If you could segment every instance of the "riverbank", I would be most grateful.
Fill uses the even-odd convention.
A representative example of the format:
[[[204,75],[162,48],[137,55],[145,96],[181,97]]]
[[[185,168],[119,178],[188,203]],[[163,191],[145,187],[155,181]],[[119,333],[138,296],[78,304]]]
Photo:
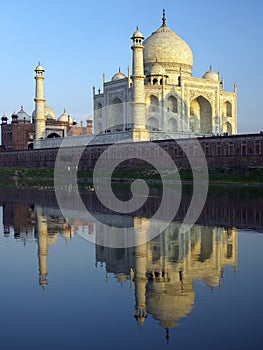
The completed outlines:
[[[17,169],[13,168],[0,168],[0,180],[2,185],[7,186],[43,188],[54,188],[54,169],[42,168],[30,169],[32,168],[22,168]],[[231,183],[256,185],[263,184],[263,167],[223,167],[219,168],[209,168],[209,182],[214,184],[219,183]],[[119,168],[113,171],[112,181],[116,183],[129,183],[138,178],[146,180],[146,181],[160,183],[161,180],[160,176],[154,168]],[[78,170],[78,183],[80,187],[85,187],[93,183],[92,182],[93,170]],[[192,183],[193,178],[191,169],[180,169],[179,172],[181,181],[187,183]],[[175,174],[172,174],[166,171],[164,176],[164,180],[171,181],[175,180]],[[70,172],[62,172],[61,177],[66,180]],[[200,172],[200,182],[202,182],[202,172]],[[103,170],[100,175],[103,179]]]

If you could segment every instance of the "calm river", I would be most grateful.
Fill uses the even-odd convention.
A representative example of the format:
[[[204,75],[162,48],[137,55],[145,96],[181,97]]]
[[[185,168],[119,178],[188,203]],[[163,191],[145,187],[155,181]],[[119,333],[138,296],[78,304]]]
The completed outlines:
[[[0,188],[0,274],[1,278],[0,299],[0,349],[115,349],[262,349],[263,337],[262,327],[263,295],[263,187],[218,186],[211,187],[203,212],[195,224],[187,233],[182,233],[178,228],[190,199],[191,189],[186,188],[177,216],[162,234],[139,246],[124,248],[109,248],[101,243],[111,234],[102,234],[103,228],[95,221],[88,219],[75,207],[68,222],[61,213],[53,191],[6,188]],[[135,228],[142,222],[147,226],[160,200],[159,190],[153,188],[151,196],[144,207],[132,215],[118,215],[101,206],[94,192],[83,193],[82,198],[91,214],[106,225]],[[70,193],[65,192],[65,209],[71,201]],[[120,199],[126,192],[125,188],[116,192]]]

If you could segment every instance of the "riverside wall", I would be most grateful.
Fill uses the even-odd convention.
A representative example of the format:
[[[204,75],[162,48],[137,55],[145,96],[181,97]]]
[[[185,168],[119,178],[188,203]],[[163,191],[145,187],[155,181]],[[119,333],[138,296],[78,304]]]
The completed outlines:
[[[127,159],[125,166],[130,167],[138,167],[146,165],[140,161],[140,156],[143,155],[149,159],[164,155],[166,151],[173,159],[178,167],[186,168],[190,166],[184,151],[187,150],[187,154],[193,159],[199,157],[199,153],[196,150],[196,142],[198,140],[204,152],[209,167],[220,167],[253,166],[263,167],[263,132],[257,134],[205,137],[194,139],[167,140],[150,142],[123,143],[115,144],[116,148],[108,154],[108,161],[110,165],[112,159]],[[0,167],[5,168],[53,168],[55,164],[59,148],[48,148],[46,149],[39,149],[5,152],[0,152]],[[80,157],[79,167],[86,169],[93,168],[97,160],[104,151],[107,150],[110,144],[95,144],[84,147],[63,147],[62,154],[69,162],[77,157]],[[157,155],[153,144],[159,145],[160,147]]]

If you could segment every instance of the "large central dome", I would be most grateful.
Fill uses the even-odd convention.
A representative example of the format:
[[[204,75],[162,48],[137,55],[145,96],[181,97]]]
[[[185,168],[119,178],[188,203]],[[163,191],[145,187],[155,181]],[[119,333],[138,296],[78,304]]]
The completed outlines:
[[[157,62],[163,66],[166,70],[177,71],[182,67],[182,71],[185,73],[192,74],[193,59],[193,55],[191,49],[187,43],[182,39],[166,25],[166,19],[164,14],[162,26],[144,41],[144,60],[145,70],[148,71],[153,64]]]

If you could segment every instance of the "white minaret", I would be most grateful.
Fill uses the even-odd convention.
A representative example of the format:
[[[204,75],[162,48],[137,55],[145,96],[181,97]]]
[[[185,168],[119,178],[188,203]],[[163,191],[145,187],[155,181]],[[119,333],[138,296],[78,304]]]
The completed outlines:
[[[133,65],[132,69],[133,95],[133,100],[132,104],[133,108],[133,121],[134,125],[133,132],[133,141],[145,141],[149,139],[148,132],[145,127],[145,111],[146,107],[145,100],[144,83],[145,77],[144,73],[143,52],[144,48],[143,43],[143,37],[141,33],[137,28],[132,37],[133,42],[133,46],[131,48],[133,51]]]
[[[35,140],[38,141],[44,138],[45,136],[45,122],[46,124],[45,115],[45,103],[46,101],[44,95],[44,72],[45,72],[43,68],[40,64],[35,68],[36,76],[35,74],[36,83],[36,87],[35,100],[34,98],[35,104]],[[36,143],[36,148],[38,148],[37,141]]]

